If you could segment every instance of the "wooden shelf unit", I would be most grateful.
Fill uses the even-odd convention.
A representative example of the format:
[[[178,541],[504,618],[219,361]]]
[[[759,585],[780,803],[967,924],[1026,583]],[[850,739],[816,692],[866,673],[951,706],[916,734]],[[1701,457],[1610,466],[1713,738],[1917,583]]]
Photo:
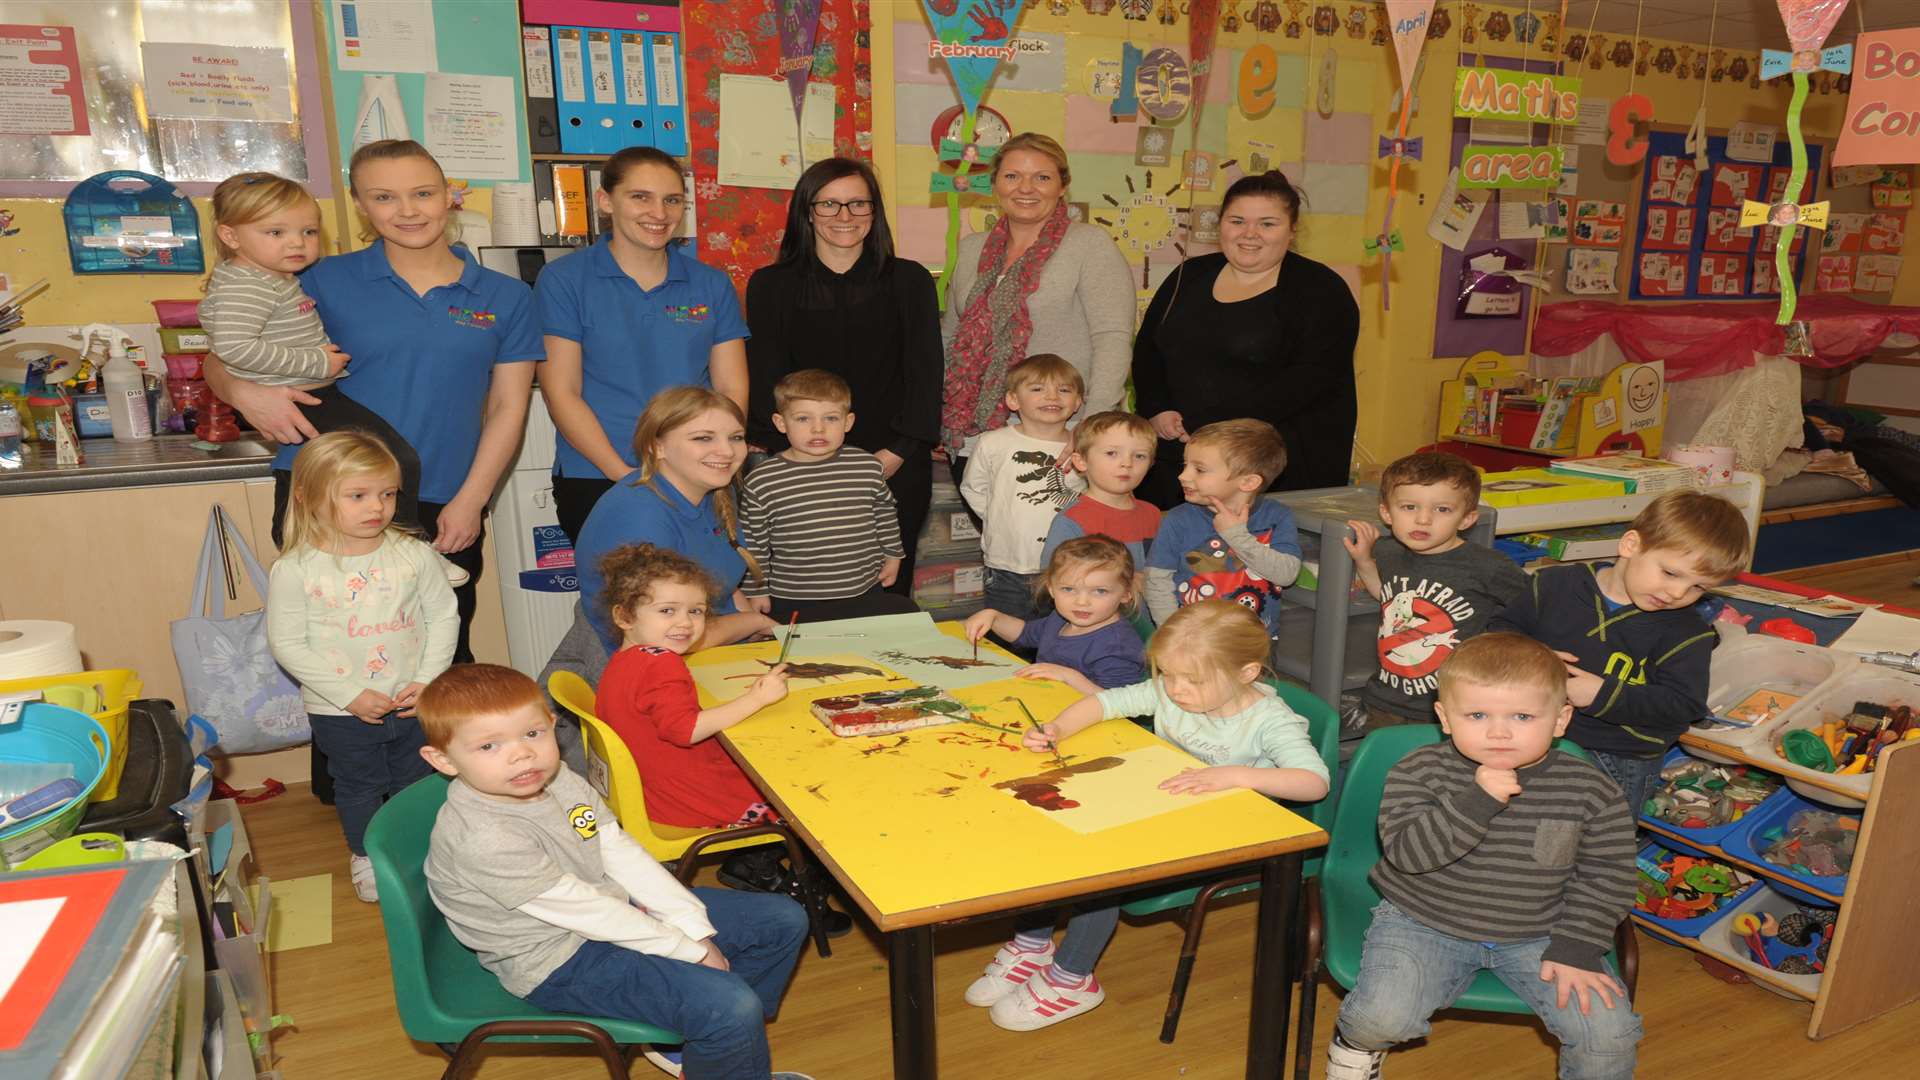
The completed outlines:
[[[1836,898],[1768,864],[1733,858],[1717,847],[1686,841],[1683,833],[1640,823],[1658,836],[1675,838],[1766,880],[1785,881],[1813,895],[1827,896],[1839,903],[1839,917],[1807,1029],[1809,1039],[1826,1038],[1920,998],[1920,964],[1914,963],[1909,929],[1920,919],[1920,831],[1910,827],[1920,808],[1920,743],[1898,743],[1882,752],[1869,795],[1844,895]],[[1746,754],[1687,734],[1680,739],[1683,747],[1699,748],[1758,767],[1766,765]],[[1702,943],[1635,917],[1636,923],[1651,934],[1681,946],[1713,955]],[[1807,998],[1805,990],[1787,981],[1768,978],[1764,970],[1748,964],[1742,972],[1793,996]],[[1845,794],[1837,785],[1813,780],[1812,785]]]

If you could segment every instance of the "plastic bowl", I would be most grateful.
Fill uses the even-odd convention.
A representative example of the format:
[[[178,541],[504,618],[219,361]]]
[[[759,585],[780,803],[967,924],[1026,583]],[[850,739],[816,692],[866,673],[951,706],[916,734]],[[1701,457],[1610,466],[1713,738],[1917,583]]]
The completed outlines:
[[[87,809],[89,798],[104,775],[109,755],[107,734],[102,726],[84,713],[54,705],[39,702],[27,704],[18,723],[0,727],[0,762],[40,765],[71,765],[73,778],[82,784],[82,794],[54,811],[14,824],[0,831],[0,864],[9,867],[74,832]]]
[[[1788,791],[1783,785],[1742,817],[1726,824],[1701,828],[1690,828],[1669,823],[1642,813],[1637,815],[1640,821],[1656,828],[1670,831],[1696,844],[1720,845],[1724,838],[1744,827],[1749,819]],[[1676,748],[1662,761],[1662,770],[1680,761],[1689,760],[1702,760],[1686,750]]]
[[[1822,897],[1776,881],[1769,882],[1778,889],[1808,903],[1829,906],[1833,904],[1832,896],[1844,896],[1848,874],[1816,876],[1765,860],[1761,853],[1769,844],[1762,834],[1773,828],[1785,829],[1798,812],[1812,810],[1845,813],[1832,807],[1802,798],[1789,791],[1768,801],[1741,820],[1750,826],[1726,839],[1721,846],[1731,858],[1752,863],[1792,877],[1831,895]],[[1857,820],[1861,815],[1850,814]]]

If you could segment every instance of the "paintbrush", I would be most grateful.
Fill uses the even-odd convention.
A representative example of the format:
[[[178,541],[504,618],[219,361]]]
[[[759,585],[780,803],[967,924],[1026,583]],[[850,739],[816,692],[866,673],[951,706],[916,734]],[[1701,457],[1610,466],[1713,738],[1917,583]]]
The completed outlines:
[[[775,667],[786,662],[790,648],[795,636],[794,626],[796,626],[799,612],[795,611],[791,615],[788,628],[788,634],[784,637],[781,650],[776,661]]]
[[[1022,700],[1016,697],[1012,699],[1025,715],[1033,730],[1044,734],[1043,726],[1034,716]],[[1064,769],[1067,763],[1060,753],[1057,743],[1049,737],[1047,741],[1052,751],[1052,759],[1055,767]]]

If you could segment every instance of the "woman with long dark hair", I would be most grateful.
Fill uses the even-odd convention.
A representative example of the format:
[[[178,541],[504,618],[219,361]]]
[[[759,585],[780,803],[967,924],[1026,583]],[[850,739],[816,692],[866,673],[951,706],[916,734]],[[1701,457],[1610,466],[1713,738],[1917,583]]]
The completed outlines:
[[[613,223],[601,243],[553,262],[540,274],[536,291],[544,329],[546,359],[537,370],[540,388],[559,435],[555,446],[554,496],[559,525],[575,541],[599,497],[638,465],[630,440],[640,415],[658,392],[682,385],[709,387],[743,406],[747,384],[742,340],[748,334],[731,281],[723,271],[703,265],[684,251],[678,237],[688,204],[680,162],[654,147],[630,147],[613,154],[603,166],[595,205]]]
[[[1353,359],[1358,333],[1358,309],[1348,284],[1328,266],[1290,251],[1301,207],[1301,195],[1279,171],[1241,177],[1227,190],[1222,204],[1220,252],[1188,258],[1157,290],[1136,337],[1132,370],[1137,412],[1149,419],[1159,437],[1155,464],[1137,494],[1168,510],[1185,502],[1178,483],[1186,440],[1203,426],[1222,420],[1253,418],[1273,424],[1285,441],[1289,463],[1270,489],[1287,490],[1347,485],[1357,412]]]
[[[910,595],[916,543],[927,516],[931,493],[931,451],[939,436],[942,366],[939,315],[932,277],[919,263],[895,257],[881,192],[873,170],[863,161],[837,157],[816,162],[803,173],[790,200],[787,224],[777,261],[753,274],[747,290],[750,443],[773,452],[785,448],[786,440],[772,425],[774,385],[789,372],[818,368],[841,376],[851,387],[857,421],[846,441],[880,458],[897,507],[906,556],[893,589]]]

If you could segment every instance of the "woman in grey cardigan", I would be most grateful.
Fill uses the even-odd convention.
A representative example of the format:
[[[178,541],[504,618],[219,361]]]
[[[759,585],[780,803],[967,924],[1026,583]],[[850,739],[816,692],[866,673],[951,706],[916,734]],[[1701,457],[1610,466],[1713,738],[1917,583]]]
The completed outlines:
[[[947,356],[941,439],[953,461],[956,483],[980,433],[1007,422],[1002,393],[1006,371],[1032,355],[1051,352],[1072,363],[1086,383],[1083,407],[1074,418],[1122,407],[1136,320],[1135,284],[1129,267],[1108,233],[1094,224],[1068,222],[1064,196],[1071,176],[1066,154],[1055,139],[1029,131],[1010,138],[996,153],[991,166],[993,190],[1000,212],[993,228],[961,239],[941,328]]]

